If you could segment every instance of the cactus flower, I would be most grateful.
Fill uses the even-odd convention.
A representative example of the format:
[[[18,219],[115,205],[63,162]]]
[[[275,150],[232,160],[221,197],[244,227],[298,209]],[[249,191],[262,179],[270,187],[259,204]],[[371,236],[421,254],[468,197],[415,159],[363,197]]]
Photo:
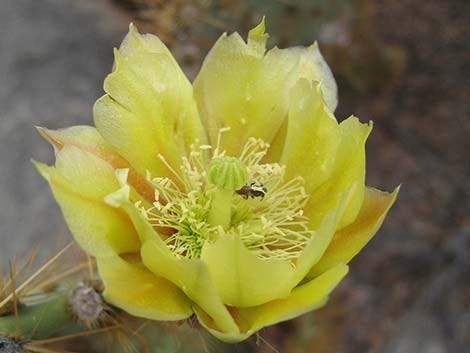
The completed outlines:
[[[324,305],[330,293],[348,271],[347,264],[375,234],[396,197],[397,191],[387,193],[365,186],[365,142],[373,126],[351,117],[339,124],[333,115],[337,102],[336,83],[316,44],[309,47],[265,50],[267,37],[263,22],[249,32],[247,43],[237,33],[221,36],[207,56],[195,81],[191,84],[166,47],[155,35],[140,35],[132,24],[119,50],[115,50],[115,66],[104,82],[105,95],[94,104],[94,127],[76,126],[56,131],[40,128],[40,132],[56,149],[56,164],[52,167],[35,162],[36,167],[49,184],[76,242],[97,261],[99,273],[105,285],[104,297],[110,303],[136,316],[156,320],[182,320],[195,314],[202,325],[219,339],[228,342],[241,341],[266,326],[296,317]]]

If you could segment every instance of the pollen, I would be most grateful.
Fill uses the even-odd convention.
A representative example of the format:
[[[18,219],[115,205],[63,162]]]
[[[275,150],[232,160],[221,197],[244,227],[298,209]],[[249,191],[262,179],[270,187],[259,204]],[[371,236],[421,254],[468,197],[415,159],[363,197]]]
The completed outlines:
[[[221,134],[229,130],[225,129],[220,131],[216,146],[205,145],[197,146],[193,145],[188,156],[183,158],[179,170],[174,170],[178,183],[169,178],[147,178],[155,189],[155,200],[150,207],[139,205],[152,226],[163,236],[168,247],[178,258],[200,258],[204,242],[213,242],[222,237],[240,237],[247,248],[260,258],[271,259],[286,259],[294,261],[299,255],[315,232],[308,228],[308,220],[302,212],[308,199],[302,177],[286,180],[285,167],[277,163],[262,163],[270,145],[259,139],[252,138],[248,140],[239,156],[224,157],[226,153],[220,149]],[[215,176],[208,177],[208,168],[214,160],[221,157],[234,159],[246,168],[247,189],[252,185],[263,190],[263,197],[244,197],[234,189],[229,191],[228,198],[223,199],[224,205],[214,205],[218,191],[217,185],[210,182]],[[225,207],[228,211],[228,219],[224,227],[219,223],[211,221],[212,213]]]

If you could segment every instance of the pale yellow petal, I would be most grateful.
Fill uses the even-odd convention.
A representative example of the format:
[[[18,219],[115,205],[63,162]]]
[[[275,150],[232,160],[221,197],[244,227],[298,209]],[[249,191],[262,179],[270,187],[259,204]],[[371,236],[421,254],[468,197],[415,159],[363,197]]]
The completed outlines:
[[[95,128],[91,126],[81,125],[56,130],[53,130],[41,127],[36,127],[41,136],[58,150],[60,150],[65,146],[72,145],[98,156],[105,160],[114,158],[115,153],[110,145],[106,143],[106,142]],[[108,155],[111,157],[104,157]]]
[[[392,193],[383,192],[372,188],[366,188],[364,202],[357,218],[353,223],[339,231],[335,234],[331,243],[322,258],[310,271],[309,278],[318,275],[340,263],[348,263],[368,242],[375,234],[382,224],[388,211],[395,201],[400,188],[398,188]]]
[[[299,57],[286,50],[275,48],[266,53],[265,47],[267,36],[264,32],[264,21],[250,32],[247,43],[236,33],[229,36],[225,34],[219,39],[207,56],[199,74],[194,83],[194,92],[202,119],[208,131],[210,141],[213,145],[217,143],[219,129],[228,127],[232,129],[222,135],[221,146],[230,155],[237,156],[249,137],[260,138],[269,143],[273,139],[284,120],[287,112],[289,88],[294,84],[297,78],[296,73]]]
[[[325,303],[328,296],[348,272],[348,265],[340,264],[308,282],[294,289],[289,297],[271,302],[255,308],[249,308],[245,311],[241,310],[240,315],[246,319],[250,318],[252,330],[258,330],[265,326],[288,320],[320,307]]]
[[[203,310],[197,306],[194,306],[194,311],[197,316],[199,323],[208,331],[215,337],[224,342],[229,343],[238,343],[245,340],[255,333],[255,331],[242,331],[243,329],[238,321],[239,329],[236,331],[220,331],[215,324],[213,319]],[[237,310],[236,308],[232,308],[232,314],[236,314]]]
[[[138,209],[127,199],[128,195],[128,187],[123,187],[122,189],[106,198],[109,203],[115,207],[121,207],[129,216],[138,232],[143,245],[141,250],[141,254],[143,262],[148,269],[158,276],[166,279],[173,283],[183,291],[188,297],[205,311],[214,321],[219,329],[223,331],[234,332],[238,332],[238,329],[230,314],[218,295],[207,266],[199,259],[176,258],[170,251],[160,236],[154,230]]]
[[[59,204],[65,219],[78,244],[88,253],[97,257],[107,257],[117,253],[134,252],[139,250],[140,243],[134,228],[128,217],[122,211],[114,209],[103,202],[104,196],[117,189],[119,185],[114,175],[114,171],[109,164],[95,156],[72,146],[67,146],[57,153],[56,167],[52,167],[39,163],[35,163],[36,167],[41,174],[49,183],[56,199]]]
[[[298,58],[298,63],[297,68],[294,74],[298,87],[293,88],[293,92],[290,92],[290,99],[289,118],[284,120],[275,136],[271,142],[271,146],[265,159],[268,162],[277,162],[283,154],[284,145],[292,142],[292,125],[298,124],[300,120],[307,125],[314,125],[321,138],[325,133],[336,134],[338,129],[337,127],[329,131],[327,127],[333,124],[336,120],[332,114],[335,110],[338,102],[336,82],[329,67],[323,57],[316,42],[308,47],[295,47],[286,49],[293,58]],[[314,116],[315,113],[330,117],[332,121],[328,122],[323,118]],[[300,83],[296,80],[306,81],[315,88],[308,89],[306,83]],[[288,125],[291,125],[289,142],[286,140]],[[334,143],[338,141],[332,135],[331,146],[334,149]],[[313,158],[321,160],[320,154],[314,153]],[[308,141],[314,143],[316,135],[312,132],[312,138]],[[305,127],[304,134],[308,134],[311,131]],[[305,121],[306,118],[313,118],[313,121]],[[320,174],[325,174],[325,170],[320,170]],[[334,152],[331,156],[334,158]]]
[[[147,200],[151,202],[154,198],[154,191],[144,176],[137,173],[124,158],[119,155],[103,138],[95,128],[90,126],[73,126],[65,129],[54,130],[38,127],[39,132],[56,150],[60,150],[66,146],[74,146],[84,151],[88,152],[109,163],[114,169],[123,168],[129,168],[129,173],[128,182],[134,187],[137,192]]]
[[[123,40],[119,48],[119,51],[122,57],[127,58],[137,53],[144,51],[144,52],[159,53],[169,57],[169,58],[173,60],[174,64],[177,65],[176,61],[171,54],[171,53],[165,45],[157,36],[150,34],[140,34],[135,26],[132,22],[129,26],[129,30],[127,35]]]
[[[295,268],[296,269],[291,288],[298,285],[305,277],[316,263],[319,262],[330,244],[332,240],[339,222],[344,212],[350,194],[353,190],[349,190],[344,196],[343,194],[337,207],[328,213],[323,220],[321,224],[307,244],[297,260]]]
[[[317,43],[316,42],[307,48],[298,47],[288,48],[295,53],[295,55],[299,55],[300,59],[298,70],[298,76],[301,78],[305,78],[310,82],[315,81],[319,86],[322,96],[329,111],[334,112],[338,104],[337,85],[331,70],[321,53]]]
[[[260,305],[276,299],[287,297],[293,288],[302,281],[314,264],[318,262],[326,250],[332,239],[338,224],[343,214],[348,199],[348,192],[342,198],[337,207],[328,213],[320,226],[315,232],[294,264],[290,260],[264,259],[258,257],[247,249],[240,238],[228,236],[223,237],[212,243],[206,242],[202,250],[201,260],[207,264],[218,292],[224,304],[234,307],[250,307]]]
[[[354,221],[358,214],[363,202],[365,186],[365,142],[372,128],[372,124],[363,124],[355,117],[351,117],[340,123],[340,144],[338,147],[334,164],[333,171],[327,181],[312,192],[306,208],[306,214],[310,219],[310,226],[314,229],[319,225],[327,213],[337,205],[340,199],[340,195],[344,195],[346,191],[354,187],[354,191],[350,193],[345,210],[339,225],[339,229]]]
[[[238,328],[227,309],[222,302],[215,287],[208,269],[206,265],[199,259],[193,259],[177,258],[167,252],[160,242],[154,241],[148,241],[143,245],[141,254],[145,265],[153,272],[157,275],[167,279],[172,282],[182,290],[186,295],[206,312],[214,321],[217,327],[223,331],[234,332],[238,332]]]
[[[143,37],[132,28],[120,52],[116,52],[115,70],[106,78],[104,88],[107,94],[96,102],[94,109],[94,121],[101,135],[143,176],[148,169],[154,176],[174,176],[157,155],[161,154],[174,169],[178,169],[182,157],[188,153],[191,144],[205,143],[205,136],[193,98],[192,86],[169,52],[159,40],[148,35]]]
[[[97,260],[99,273],[105,286],[104,297],[107,302],[120,308],[132,315],[149,319],[171,321],[184,319],[188,317],[192,314],[191,303],[181,290],[167,280],[157,276],[151,272],[139,261],[138,256],[135,260],[128,257],[125,259],[118,256],[113,256],[108,258],[102,258]]]
[[[335,164],[336,156],[341,139],[340,127],[335,118],[325,105],[319,87],[302,78],[291,91],[291,104],[289,112],[286,138],[280,163],[286,166],[286,178],[291,179],[300,175],[305,181],[305,188],[308,193],[312,193],[332,175]]]
[[[278,298],[286,297],[292,288],[292,278],[295,272],[294,268],[288,260],[266,259],[261,259],[248,250],[239,237],[226,236],[221,238],[213,243],[206,242],[202,251],[201,259],[208,267],[218,292],[223,302],[228,305],[238,307],[245,307],[259,305]]]
[[[241,333],[229,332],[222,332],[213,326],[211,321],[196,307],[195,311],[201,323],[205,327],[215,336],[221,340],[231,343],[240,342],[264,327],[288,320],[304,314],[308,312],[319,308],[325,304],[331,291],[335,288],[348,272],[348,268],[345,264],[340,264],[312,280],[294,289],[287,298],[275,300],[262,305],[250,308],[234,308],[232,314],[241,329]]]

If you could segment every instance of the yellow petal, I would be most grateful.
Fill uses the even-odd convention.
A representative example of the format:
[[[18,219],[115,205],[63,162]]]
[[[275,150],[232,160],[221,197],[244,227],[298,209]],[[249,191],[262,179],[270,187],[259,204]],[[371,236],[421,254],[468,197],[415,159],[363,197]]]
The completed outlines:
[[[337,85],[330,68],[323,57],[316,42],[314,44],[306,48],[296,47],[288,49],[300,57],[298,72],[298,76],[301,78],[305,78],[310,82],[314,81],[319,84],[319,88],[322,94],[322,96],[329,111],[334,112],[338,104],[337,89]]]
[[[306,191],[311,193],[328,179],[332,174],[341,137],[340,127],[335,118],[325,105],[319,88],[316,84],[312,84],[305,79],[301,79],[291,91],[291,105],[288,118],[287,133],[280,163],[286,166],[286,176],[288,180],[300,175],[304,178]]]
[[[319,227],[306,245],[296,263],[296,269],[291,288],[297,285],[302,281],[312,268],[322,257],[330,244],[332,240],[339,222],[343,214],[348,201],[349,197],[353,191],[351,188],[346,194],[342,195],[338,206],[327,214]]]
[[[222,302],[216,290],[207,266],[200,259],[194,259],[176,258],[170,251],[164,242],[136,207],[127,199],[128,193],[128,189],[125,187],[108,197],[107,201],[115,207],[121,207],[129,216],[138,232],[143,245],[141,250],[141,254],[143,262],[148,269],[158,276],[166,279],[173,283],[183,291],[188,297],[205,311],[214,321],[219,329],[223,331],[234,332],[238,332],[238,329],[230,314]]]
[[[165,45],[157,36],[150,34],[140,34],[137,29],[135,25],[131,23],[129,26],[129,31],[120,46],[119,51],[122,57],[127,58],[137,53],[144,51],[146,52],[159,53],[163,54],[173,60],[173,64],[177,65],[176,61],[171,54],[171,53]]]
[[[192,314],[191,303],[181,290],[167,280],[157,276],[151,272],[139,261],[132,261],[135,259],[126,259],[131,261],[127,261],[117,255],[112,257],[99,259],[97,261],[99,273],[105,285],[105,290],[103,294],[107,302],[116,306],[135,316],[156,320],[181,320],[187,318]]]
[[[254,331],[243,331],[243,327],[240,322],[237,322],[239,329],[236,331],[226,331],[224,332],[217,328],[215,324],[213,319],[203,310],[197,306],[194,306],[194,311],[197,316],[199,323],[208,331],[214,336],[220,340],[227,343],[237,343],[243,341],[255,333]],[[237,308],[231,308],[232,314],[237,314]]]
[[[290,295],[286,298],[273,301],[256,307],[248,308],[240,308],[234,309],[233,315],[241,329],[241,333],[227,332],[222,332],[213,327],[212,324],[202,312],[200,312],[196,306],[195,311],[202,325],[208,329],[212,334],[221,340],[231,343],[242,341],[263,327],[288,320],[319,308],[325,304],[330,293],[344,277],[348,273],[348,268],[345,264],[340,264],[312,280],[294,289]]]
[[[329,67],[323,57],[316,42],[308,47],[296,47],[286,49],[293,58],[298,58],[298,65],[294,76],[301,81],[305,80],[317,89],[308,89],[306,84],[295,81],[300,86],[293,89],[295,92],[290,92],[291,106],[289,109],[289,119],[285,119],[272,141],[267,155],[264,160],[269,163],[280,161],[286,143],[292,142],[292,135],[296,129],[293,131],[292,125],[296,126],[300,120],[307,118],[311,118],[315,112],[330,116],[334,121],[336,120],[332,114],[335,110],[338,102],[336,82]],[[308,121],[303,121],[304,124],[318,126],[319,132],[327,132],[326,126],[332,125],[333,121],[325,123],[325,119],[315,117],[313,122]],[[291,126],[290,133],[290,142],[286,140],[288,124]],[[331,134],[335,134],[336,128],[328,132]],[[337,140],[334,139],[330,141],[333,146]],[[311,131],[306,128],[304,134],[306,134]],[[312,136],[310,142],[313,142],[315,136]],[[313,154],[313,158],[317,158],[318,154]],[[321,174],[326,173],[322,169]]]
[[[288,320],[320,307],[326,302],[328,296],[331,292],[344,277],[348,271],[348,265],[340,264],[308,282],[294,289],[288,298],[277,300],[263,305],[256,308],[248,308],[245,313],[242,309],[240,316],[246,318],[250,318],[252,330],[258,330],[265,326]]]
[[[289,260],[281,260],[261,259],[247,249],[240,238],[227,236],[221,238],[213,243],[206,242],[202,251],[201,259],[208,267],[218,292],[223,302],[228,305],[238,307],[243,307],[259,305],[278,298],[286,297],[292,288],[291,283],[295,271]]]
[[[129,174],[128,181],[137,191],[141,195],[147,200],[151,202],[154,198],[154,190],[149,184],[145,177],[141,176],[131,167],[127,161],[114,151],[111,145],[108,144],[94,127],[88,126],[74,126],[64,129],[54,130],[38,127],[39,132],[56,150],[60,150],[65,146],[74,146],[82,150],[90,153],[110,164],[114,169],[123,168],[129,168]]]
[[[145,265],[155,274],[169,280],[179,287],[186,295],[206,312],[214,321],[217,327],[223,331],[234,332],[238,332],[238,328],[230,314],[222,302],[217,292],[208,269],[206,265],[198,259],[191,259],[177,258],[170,254],[162,247],[160,242],[152,240],[147,242],[143,245],[141,254]]]
[[[140,248],[140,243],[131,222],[123,212],[110,207],[103,202],[104,196],[120,187],[114,175],[114,171],[109,164],[93,155],[72,146],[66,146],[57,153],[57,159],[55,168],[39,163],[35,163],[36,168],[49,183],[56,199],[60,206],[66,221],[78,244],[88,253],[96,257],[108,257],[116,253],[135,252]]]
[[[38,131],[44,139],[48,141],[52,146],[58,150],[61,150],[64,146],[71,145],[87,151],[100,157],[105,160],[116,157],[111,157],[114,153],[111,146],[106,143],[95,127],[82,125],[84,126],[74,126],[63,129],[53,130],[41,127],[37,127]]]
[[[356,220],[351,224],[336,233],[330,245],[322,258],[311,270],[309,276],[315,276],[335,266],[339,263],[347,263],[362,249],[378,230],[383,222],[388,211],[395,201],[400,188],[398,188],[391,194],[371,188],[367,188],[365,194],[364,202],[360,212]]]
[[[222,135],[222,149],[226,150],[229,155],[238,155],[248,137],[260,138],[269,143],[275,136],[287,113],[289,88],[293,86],[297,78],[296,73],[299,57],[286,50],[275,48],[266,53],[265,47],[267,36],[264,32],[264,21],[249,33],[247,44],[236,32],[229,36],[225,34],[218,40],[207,56],[199,74],[194,83],[194,92],[201,116],[208,132],[211,144],[216,145],[219,129],[228,127],[232,129]]]
[[[353,192],[349,194],[349,198],[343,215],[339,225],[339,229],[351,223],[356,218],[363,203],[365,186],[365,142],[372,128],[372,124],[363,124],[355,117],[351,117],[340,123],[340,144],[337,150],[333,171],[326,182],[312,192],[305,210],[307,215],[310,219],[310,226],[314,229],[319,225],[329,210],[333,209],[340,200],[339,195],[344,195],[346,191],[354,187]]]
[[[202,250],[201,260],[208,266],[218,292],[224,304],[235,307],[250,307],[260,305],[276,299],[287,297],[293,288],[302,281],[314,264],[318,262],[326,250],[332,239],[339,221],[343,213],[350,191],[343,196],[336,209],[330,211],[307,244],[294,265],[289,260],[269,259],[261,259],[248,250],[239,237],[223,237],[212,243],[205,243]]]
[[[116,52],[115,69],[105,80],[104,88],[107,94],[98,100],[94,107],[94,120],[98,130],[105,139],[143,176],[148,169],[154,176],[166,176],[173,177],[172,173],[158,157],[160,153],[174,169],[178,169],[182,158],[189,150],[192,143],[205,143],[205,136],[193,98],[192,86],[167,49],[157,38],[150,35],[142,36],[132,26],[120,51]]]

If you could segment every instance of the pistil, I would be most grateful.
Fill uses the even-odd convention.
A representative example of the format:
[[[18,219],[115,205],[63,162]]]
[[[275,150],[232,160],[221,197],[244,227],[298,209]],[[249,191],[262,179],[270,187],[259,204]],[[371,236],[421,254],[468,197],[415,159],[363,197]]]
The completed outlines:
[[[246,167],[239,159],[231,157],[217,157],[212,160],[209,166],[207,176],[209,183],[213,184],[215,188],[212,193],[211,204],[207,220],[208,223],[214,226],[220,226],[226,230],[230,228],[232,211],[232,201],[235,190],[240,189],[247,182],[248,174]]]

